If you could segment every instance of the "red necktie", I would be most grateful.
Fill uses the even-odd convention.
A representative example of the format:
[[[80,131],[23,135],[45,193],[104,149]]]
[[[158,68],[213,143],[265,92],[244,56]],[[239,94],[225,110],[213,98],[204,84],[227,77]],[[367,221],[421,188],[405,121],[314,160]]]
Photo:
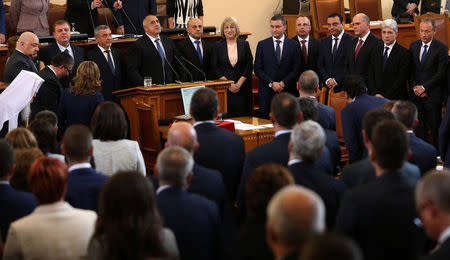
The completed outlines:
[[[307,59],[308,55],[306,47],[306,40],[303,40],[301,41],[302,45],[302,51],[304,59],[305,64],[307,63]]]
[[[363,41],[364,40],[360,39],[355,52],[355,62],[356,60],[358,55],[363,43]]]

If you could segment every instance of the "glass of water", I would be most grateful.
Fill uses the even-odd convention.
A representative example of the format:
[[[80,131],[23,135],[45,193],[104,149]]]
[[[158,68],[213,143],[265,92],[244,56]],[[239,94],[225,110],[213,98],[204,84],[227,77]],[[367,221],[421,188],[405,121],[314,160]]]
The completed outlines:
[[[152,77],[144,77],[144,87],[148,88],[152,86]]]

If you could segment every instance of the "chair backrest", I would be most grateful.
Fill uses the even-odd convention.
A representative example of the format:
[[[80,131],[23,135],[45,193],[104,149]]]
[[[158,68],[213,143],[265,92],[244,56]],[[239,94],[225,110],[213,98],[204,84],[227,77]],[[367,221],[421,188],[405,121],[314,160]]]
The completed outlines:
[[[418,16],[414,16],[414,21],[417,37],[420,38],[420,21],[425,18],[432,18],[435,22],[435,29],[436,31],[435,38],[443,42],[448,45],[449,45],[450,41],[450,24],[448,12],[444,12],[443,14],[428,13]]]
[[[341,112],[347,104],[347,98],[345,92],[343,91],[334,94],[334,90],[330,90],[328,96],[328,106],[332,107],[335,111],[336,125],[336,132],[338,136],[340,141],[343,141],[343,134],[341,116]]]
[[[136,104],[136,108],[138,113],[139,133],[139,138],[140,148],[143,154],[147,169],[152,170],[154,165],[156,161],[155,159],[157,155],[161,150],[161,140],[159,128],[158,119],[154,105],[149,105],[141,102]]]
[[[371,21],[383,20],[382,13],[382,11],[381,0],[349,0],[350,14],[351,17],[353,18],[356,14],[360,13],[364,13],[365,14],[369,17]]]
[[[344,4],[343,0],[310,0],[310,11],[311,13],[313,30],[315,35],[313,36],[318,37],[318,33],[325,31],[322,27],[323,25],[327,25],[327,17],[332,13],[340,13],[345,19],[345,13]]]
[[[317,101],[323,104],[327,104],[326,96],[327,92],[328,89],[325,87],[323,87],[316,92],[316,97]]]

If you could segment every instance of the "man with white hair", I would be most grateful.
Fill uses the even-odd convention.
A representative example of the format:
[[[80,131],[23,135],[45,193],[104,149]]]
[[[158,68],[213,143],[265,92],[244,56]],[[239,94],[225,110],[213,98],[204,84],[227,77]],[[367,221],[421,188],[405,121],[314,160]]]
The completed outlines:
[[[324,232],[325,228],[325,207],[320,197],[314,192],[306,188],[296,185],[290,185],[282,189],[275,194],[270,201],[267,208],[267,214],[266,229],[267,241],[274,255],[275,259],[281,259],[286,260],[293,259],[297,259],[303,245],[311,238]]]
[[[288,163],[289,169],[294,177],[295,183],[303,186],[317,192],[324,202],[327,211],[326,222],[329,229],[334,227],[336,215],[339,207],[339,201],[346,188],[345,184],[335,179],[321,170],[318,166],[318,161],[321,155],[325,145],[325,133],[322,127],[317,123],[311,120],[308,120],[296,125],[292,132],[289,146],[290,158]]]
[[[396,21],[392,19],[387,19],[382,22],[381,27],[382,40],[384,44],[376,46],[369,67],[369,73],[368,88],[370,94],[377,95],[392,100],[407,100],[407,81],[409,77],[409,53],[407,49],[396,41],[398,33],[398,27]]]

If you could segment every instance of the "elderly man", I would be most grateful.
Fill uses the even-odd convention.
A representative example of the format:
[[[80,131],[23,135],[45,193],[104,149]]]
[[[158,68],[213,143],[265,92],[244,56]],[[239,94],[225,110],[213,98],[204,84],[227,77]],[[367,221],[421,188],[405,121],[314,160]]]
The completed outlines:
[[[409,77],[409,65],[410,63],[408,50],[396,41],[398,30],[397,23],[392,19],[387,19],[381,23],[383,45],[378,45],[374,50],[372,58],[370,62],[368,86],[370,94],[377,95],[392,100],[407,100],[407,81]]]
[[[450,196],[450,171],[446,169],[443,171],[433,171],[427,174],[418,184],[416,188],[416,207],[426,231],[428,237],[437,242],[436,248],[427,256],[422,258],[424,260],[439,260],[450,259],[450,200],[448,199]]]
[[[300,48],[301,58],[303,62],[304,66],[300,69],[299,73],[302,73],[303,71],[310,70],[317,72],[317,61],[319,56],[320,46],[320,40],[312,37],[311,38],[309,34],[311,30],[311,22],[308,17],[304,16],[299,16],[296,20],[296,27],[297,35],[292,38],[294,40],[298,42]]]
[[[314,192],[306,188],[299,186],[290,185],[277,192],[271,199],[267,208],[267,214],[266,229],[267,241],[274,255],[275,259],[297,260],[302,247],[307,241],[315,236],[324,232],[325,228],[325,207],[320,197]]]

